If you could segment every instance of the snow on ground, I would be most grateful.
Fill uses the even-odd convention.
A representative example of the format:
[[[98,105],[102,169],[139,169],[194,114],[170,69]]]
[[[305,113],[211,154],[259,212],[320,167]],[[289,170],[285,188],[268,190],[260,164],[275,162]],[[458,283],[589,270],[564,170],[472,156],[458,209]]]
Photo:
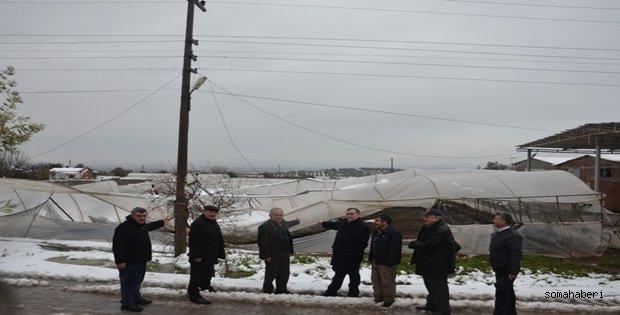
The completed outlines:
[[[44,286],[55,280],[68,280],[80,282],[67,290],[113,294],[119,294],[118,273],[114,266],[110,243],[91,241],[69,241],[14,238],[0,238],[0,281],[13,286]],[[368,298],[323,297],[319,295],[326,289],[333,274],[329,264],[329,257],[317,257],[309,255],[294,256],[292,260],[289,290],[296,294],[272,296],[261,293],[263,274],[263,265],[254,251],[229,249],[227,262],[222,262],[217,266],[218,275],[213,280],[213,284],[220,292],[207,294],[211,299],[243,301],[255,303],[285,303],[299,305],[331,304],[346,307],[364,307],[373,305],[369,265],[364,265],[361,270],[363,283],[360,288],[361,295]],[[609,275],[592,274],[587,277],[570,277],[551,274],[533,273],[525,269],[517,280],[515,286],[519,309],[524,310],[573,312],[578,313],[620,313],[620,281]],[[494,290],[494,274],[481,272],[461,273],[449,279],[452,306],[456,308],[489,310],[493,308]],[[189,275],[183,274],[148,272],[143,287],[145,296],[184,297]],[[397,277],[397,300],[394,306],[406,308],[423,304],[426,293],[421,277],[402,272]],[[179,270],[190,267],[186,257],[173,258],[170,246],[155,244],[153,262]],[[221,276],[227,272],[246,273],[246,278],[225,278]],[[96,263],[92,265],[74,264],[71,260]],[[556,298],[557,294],[572,295],[567,298]],[[345,294],[347,286],[346,280],[341,294]],[[589,293],[590,297],[578,297]]]

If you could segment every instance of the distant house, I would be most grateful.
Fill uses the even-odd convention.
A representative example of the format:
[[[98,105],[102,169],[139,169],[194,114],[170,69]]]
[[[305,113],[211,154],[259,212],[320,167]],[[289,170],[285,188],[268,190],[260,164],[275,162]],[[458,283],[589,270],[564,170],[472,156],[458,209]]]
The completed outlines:
[[[530,168],[532,171],[545,170],[555,170],[560,169],[559,165],[568,161],[574,159],[574,157],[567,158],[557,157],[533,157],[530,162]],[[519,171],[525,171],[527,168],[527,160],[523,160],[512,164],[514,170]]]
[[[591,155],[585,155],[578,157],[565,158],[557,157],[536,157],[531,160],[531,171],[559,169],[566,171],[578,177],[591,188],[594,189],[594,184],[595,176],[594,172],[595,166],[595,157]],[[607,154],[601,156],[599,179],[600,177],[599,189],[601,193],[606,194],[603,200],[605,208],[616,212],[620,212],[620,155]],[[518,171],[526,171],[526,160],[513,163],[514,169]]]
[[[77,168],[68,167],[64,168],[53,168],[49,170],[49,180],[75,180],[94,179],[95,175],[93,170],[89,168]]]

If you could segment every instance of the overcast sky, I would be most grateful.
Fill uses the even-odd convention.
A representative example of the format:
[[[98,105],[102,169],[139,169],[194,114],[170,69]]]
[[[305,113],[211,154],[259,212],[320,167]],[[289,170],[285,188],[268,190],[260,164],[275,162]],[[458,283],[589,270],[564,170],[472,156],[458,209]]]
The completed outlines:
[[[526,158],[515,146],[588,123],[620,121],[620,3],[612,0],[550,1],[352,1],[253,0],[243,1],[206,1],[207,12],[195,11],[194,36],[200,43],[193,49],[198,58],[192,65],[211,80],[192,94],[188,158],[191,168],[205,169],[214,165],[248,169],[312,169],[328,167],[389,167],[391,157],[396,168],[474,168],[492,161],[508,164]],[[0,1],[0,67],[15,66],[18,89],[24,98],[19,113],[47,126],[23,147],[34,162],[80,163],[97,168],[120,166],[141,170],[172,169],[176,166],[182,61],[187,5],[185,0],[152,1],[92,0]]]

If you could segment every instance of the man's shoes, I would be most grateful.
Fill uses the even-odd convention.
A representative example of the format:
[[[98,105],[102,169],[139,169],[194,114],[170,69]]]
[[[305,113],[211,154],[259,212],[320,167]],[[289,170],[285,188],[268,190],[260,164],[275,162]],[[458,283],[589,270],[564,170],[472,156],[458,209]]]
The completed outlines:
[[[206,290],[210,292],[217,292],[217,290],[213,287],[210,285],[202,287],[200,287],[198,288],[202,291]]]
[[[382,307],[386,307],[386,308],[391,306],[394,302],[393,301],[389,302],[390,301],[384,301],[381,305]]]
[[[416,309],[419,310],[431,311],[434,310],[430,307],[425,305],[426,306],[415,306]]]
[[[143,311],[143,308],[137,305],[122,305],[121,308],[121,310],[124,310],[132,312],[139,312]]]
[[[293,294],[290,291],[286,290],[277,290],[276,289],[275,294]]]
[[[274,292],[271,290],[265,290],[264,288],[263,293],[267,294],[271,294]]]
[[[325,297],[333,297],[337,296],[337,292],[327,291],[326,291],[321,294],[321,295]]]
[[[147,299],[143,298],[141,298],[135,303],[138,305],[147,305],[152,304],[152,300]]]
[[[353,292],[349,291],[347,295],[347,297],[351,297],[355,298],[359,297],[359,292]]]
[[[202,297],[197,297],[199,298],[190,298],[190,301],[193,303],[206,305],[211,303],[210,301]]]

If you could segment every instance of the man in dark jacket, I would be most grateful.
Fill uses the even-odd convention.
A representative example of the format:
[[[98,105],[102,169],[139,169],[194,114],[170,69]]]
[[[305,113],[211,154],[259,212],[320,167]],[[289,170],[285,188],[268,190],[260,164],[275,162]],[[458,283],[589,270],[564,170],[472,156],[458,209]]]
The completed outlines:
[[[370,233],[370,229],[360,218],[360,211],[356,208],[350,208],[345,211],[346,219],[336,221],[321,222],[322,226],[327,229],[337,230],[336,236],[332,248],[333,250],[331,262],[332,268],[335,273],[331,283],[323,294],[323,296],[336,296],[344,280],[345,276],[349,275],[349,286],[348,297],[359,297],[359,286],[361,282],[359,271],[360,265],[364,256],[364,250],[368,245],[368,240]]]
[[[499,213],[494,216],[493,223],[496,229],[491,238],[489,251],[490,253],[490,263],[496,275],[496,294],[494,315],[516,315],[516,298],[513,283],[520,271],[520,263],[522,256],[522,238],[511,226],[514,222],[509,213]]]
[[[416,274],[421,275],[428,293],[425,306],[418,306],[417,309],[431,311],[432,314],[445,315],[450,314],[451,310],[449,302],[449,289],[447,279],[449,274],[455,273],[455,254],[461,248],[455,241],[453,236],[449,228],[443,219],[440,211],[436,209],[431,209],[423,214],[424,225],[420,231],[416,240],[410,242],[408,247],[414,249],[414,253],[412,257],[412,264],[416,264]]]
[[[147,305],[153,301],[141,297],[140,289],[146,272],[146,263],[152,259],[151,241],[148,232],[162,227],[170,221],[169,217],[146,224],[147,210],[140,207],[135,207],[131,212],[124,222],[117,226],[114,233],[112,246],[115,262],[119,271],[120,284],[121,288],[121,309],[136,312],[142,311],[141,305]]]
[[[290,255],[294,253],[292,237],[287,228],[299,222],[296,220],[289,223],[284,221],[284,216],[282,208],[272,208],[269,215],[270,219],[259,226],[257,243],[259,248],[259,258],[264,260],[265,264],[265,277],[263,285],[263,293],[273,293],[274,288],[273,284],[274,278],[276,283],[275,294],[288,294],[287,284],[290,274]]]
[[[199,304],[210,304],[211,302],[207,300],[200,295],[200,289],[204,290],[215,291],[211,285],[211,279],[214,275],[214,265],[218,263],[218,258],[225,259],[225,251],[224,242],[219,225],[216,220],[220,208],[212,205],[205,206],[201,215],[190,225],[189,242],[190,279],[188,286],[188,295],[191,302]]]
[[[382,214],[373,221],[377,228],[373,233],[371,239],[371,247],[368,260],[372,263],[371,278],[373,289],[374,302],[379,303],[383,302],[382,307],[389,307],[394,303],[396,290],[396,276],[397,268],[401,261],[402,243],[402,234],[392,226],[392,217],[386,214]]]

